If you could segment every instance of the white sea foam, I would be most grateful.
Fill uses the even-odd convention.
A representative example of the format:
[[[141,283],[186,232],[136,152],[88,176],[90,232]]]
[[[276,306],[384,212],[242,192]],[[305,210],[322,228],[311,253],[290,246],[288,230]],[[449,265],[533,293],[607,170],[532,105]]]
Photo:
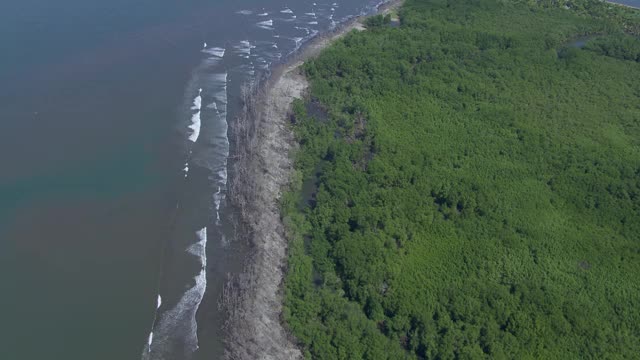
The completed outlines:
[[[193,110],[200,110],[201,108],[202,97],[201,96],[202,89],[199,89],[199,95],[194,98],[192,107],[190,108]]]
[[[284,9],[279,12],[289,14],[293,14],[293,11],[291,9],[287,8]]]
[[[247,56],[255,46],[251,44],[251,42],[247,40],[242,40],[239,44],[234,46],[234,49],[238,51],[241,55],[242,56]]]
[[[221,202],[224,196],[221,191],[221,187],[219,186],[218,185],[218,189],[216,193],[215,193],[213,197],[214,199],[214,203],[216,210],[216,221],[219,222],[220,220],[220,215],[219,213]]]
[[[295,28],[299,30],[301,30],[305,31],[307,35],[310,34],[311,30],[309,28],[296,26]]]
[[[258,16],[265,17],[263,16],[267,16],[270,14],[266,12],[259,14],[256,15]]]
[[[273,20],[265,20],[267,21],[258,22],[257,25],[259,27],[266,30],[270,30],[270,31],[274,30],[273,25]]]
[[[153,341],[153,332],[150,332],[148,339],[148,352],[151,352],[151,345]]]
[[[162,302],[161,296],[162,295],[158,294],[157,301],[157,308],[158,310],[161,306]]]
[[[204,53],[205,53],[218,57],[224,57],[225,51],[225,49],[220,47],[216,47],[208,48],[205,47],[202,51]]]
[[[227,180],[228,172],[226,167],[225,167],[220,170],[217,173],[220,180],[225,186],[227,182]]]
[[[236,12],[238,14],[245,15],[249,15],[253,14],[253,11],[249,10],[241,10]]]
[[[203,47],[204,48],[206,49],[207,48],[207,44],[208,43],[204,42]]]
[[[316,17],[316,13],[314,12],[309,12],[305,13],[305,15],[312,16],[312,17]]]
[[[174,341],[176,341],[175,337],[179,336],[180,345],[189,353],[195,352],[198,348],[198,341],[196,316],[197,312],[206,290],[207,281],[206,274],[206,250],[207,236],[206,227],[196,232],[199,241],[186,249],[187,252],[200,258],[201,266],[201,270],[195,277],[195,285],[186,291],[175,306],[161,315],[159,320],[149,338],[149,344],[142,356],[143,360],[162,359],[166,359],[170,354],[165,353],[166,351],[170,352],[172,350],[156,346],[152,348],[151,344],[155,332],[156,343],[161,344],[169,344]]]
[[[206,254],[207,232],[207,228],[205,227],[196,232],[196,237],[197,235],[199,241],[192,245],[188,247],[187,252],[200,258],[202,266],[206,268]]]
[[[199,137],[201,125],[200,110],[192,115],[191,122],[191,123],[188,128],[192,130],[191,134],[189,136],[189,140],[195,143]]]
[[[319,23],[316,21],[310,21],[312,22],[308,22],[308,24],[312,25],[316,25]]]

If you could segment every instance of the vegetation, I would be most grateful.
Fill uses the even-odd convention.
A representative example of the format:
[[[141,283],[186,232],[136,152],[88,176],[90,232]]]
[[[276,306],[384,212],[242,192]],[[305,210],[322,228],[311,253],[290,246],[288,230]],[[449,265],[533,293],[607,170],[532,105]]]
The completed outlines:
[[[637,61],[639,40],[628,35],[636,12],[622,15],[599,2],[574,0],[567,11],[563,4],[481,0],[409,0],[400,12],[401,27],[384,26],[384,17],[371,21],[369,31],[353,32],[304,66],[312,85],[309,100],[296,102],[294,129],[300,146],[292,189],[283,199],[284,218],[291,239],[284,317],[309,359],[624,359],[640,355],[640,202],[640,65]],[[573,39],[588,34],[598,34],[582,48],[570,46]]]
[[[386,14],[388,15],[378,15],[367,18],[364,23],[369,28],[382,26],[387,25],[391,23],[391,14]]]
[[[623,60],[628,60],[640,62],[640,41],[634,38],[627,36],[612,36],[614,37],[597,38],[589,43],[587,49],[603,55],[612,57]]]

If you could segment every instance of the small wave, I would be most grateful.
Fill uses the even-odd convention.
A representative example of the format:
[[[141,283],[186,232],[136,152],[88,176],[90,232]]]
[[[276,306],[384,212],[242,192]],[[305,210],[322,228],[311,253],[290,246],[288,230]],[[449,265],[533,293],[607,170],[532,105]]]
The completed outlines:
[[[239,45],[234,46],[234,49],[239,53],[238,55],[246,59],[249,59],[252,51],[256,46],[251,43],[250,41],[246,40],[242,41],[241,41]]]
[[[148,352],[151,352],[151,347],[153,340],[153,332],[150,332],[148,339]]]
[[[217,191],[214,195],[214,202],[216,210],[216,221],[219,222],[220,220],[220,213],[219,213],[221,202],[224,196],[222,193],[221,188],[219,185]]]
[[[220,47],[216,47],[208,48],[205,47],[202,51],[204,53],[206,53],[220,58],[224,57],[225,51],[225,49]]]
[[[208,228],[204,227],[196,232],[196,235],[199,241],[191,245],[186,251],[200,258],[203,268],[206,267],[206,252],[205,254],[207,239],[207,229]]]
[[[288,14],[293,14],[293,11],[291,9],[287,8],[284,9],[279,12],[283,13]]]
[[[199,137],[201,125],[200,111],[202,98],[202,89],[199,89],[198,94],[194,99],[193,102],[192,110],[198,110],[191,116],[191,124],[187,127],[192,130],[191,134],[189,136],[189,140],[195,143]]]
[[[245,15],[249,15],[253,14],[253,11],[249,10],[241,10],[236,12],[238,14]]]
[[[273,25],[273,20],[269,19],[271,20],[261,21],[263,22],[258,22],[256,25],[261,28],[266,30],[270,30],[270,31],[274,30]]]
[[[301,30],[305,31],[307,35],[310,34],[311,30],[310,29],[306,27],[302,27],[296,26],[295,28],[299,30]]]
[[[249,54],[253,48],[255,48],[256,47],[249,42],[251,41],[245,40],[241,41],[240,40],[240,44],[233,47],[236,49],[236,50],[243,54]]]
[[[228,76],[228,73],[224,72],[224,73],[213,74],[209,75],[208,79],[209,79],[215,83],[215,85],[220,85],[224,87],[226,87],[227,80]]]
[[[309,16],[316,17],[316,13],[314,12],[307,12],[309,13],[305,13],[305,15]]]
[[[266,12],[264,13],[257,14],[257,16],[261,16],[262,17],[267,16],[270,14]]]
[[[186,291],[175,306],[161,315],[157,325],[154,329],[158,339],[157,344],[166,345],[179,339],[174,338],[178,336],[180,341],[186,352],[191,354],[199,348],[198,344],[198,340],[196,316],[198,309],[205,293],[207,284],[206,271],[206,254],[207,232],[206,227],[197,231],[198,242],[190,246],[185,251],[200,258],[201,266],[201,270],[195,277],[195,285]],[[151,344],[153,340],[154,332],[152,332],[149,337],[148,345],[145,350],[142,356],[143,360],[160,359],[165,359],[171,349],[164,346],[156,346],[152,348]]]
[[[319,23],[316,21],[310,21],[312,22],[308,22],[308,24],[312,25],[316,25]]]
[[[199,137],[201,125],[200,113],[198,110],[198,112],[192,115],[191,121],[191,125],[189,125],[189,129],[193,130],[192,131],[192,132],[189,136],[189,140],[195,143]]]
[[[195,97],[193,101],[193,106],[190,108],[193,110],[199,110],[201,109],[202,95],[201,97],[202,90],[200,87],[199,91],[198,96]]]
[[[162,295],[158,294],[157,301],[157,308],[158,310],[161,306],[162,302],[161,296]]]
[[[304,39],[303,37],[296,37],[291,39],[294,41],[295,41],[296,46],[295,47],[296,52],[301,46]]]

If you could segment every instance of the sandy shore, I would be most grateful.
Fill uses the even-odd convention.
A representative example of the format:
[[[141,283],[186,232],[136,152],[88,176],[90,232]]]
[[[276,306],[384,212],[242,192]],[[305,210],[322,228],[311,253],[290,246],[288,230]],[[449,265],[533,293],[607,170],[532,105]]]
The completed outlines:
[[[282,304],[282,288],[286,267],[287,241],[281,219],[278,202],[287,185],[293,169],[293,163],[290,154],[296,145],[290,127],[289,117],[292,101],[305,95],[308,84],[300,68],[304,61],[315,56],[328,45],[353,30],[364,30],[362,23],[363,17],[356,17],[327,34],[317,37],[308,43],[286,63],[275,68],[261,90],[253,90],[258,95],[251,101],[247,101],[245,119],[236,120],[234,131],[238,145],[238,154],[234,171],[236,178],[232,185],[232,197],[241,214],[240,235],[247,239],[251,247],[244,274],[235,278],[230,278],[226,287],[223,304],[228,314],[225,359],[299,359],[303,356],[281,320]],[[385,13],[399,6],[403,0],[393,0],[379,7],[377,13]]]

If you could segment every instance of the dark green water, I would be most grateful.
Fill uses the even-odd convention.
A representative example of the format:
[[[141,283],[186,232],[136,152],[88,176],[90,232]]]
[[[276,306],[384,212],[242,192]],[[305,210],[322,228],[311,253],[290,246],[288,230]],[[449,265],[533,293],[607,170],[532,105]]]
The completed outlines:
[[[229,146],[226,122],[237,112],[239,87],[293,51],[316,32],[326,30],[335,22],[367,9],[368,0],[328,2],[299,1],[286,7],[286,1],[174,0],[105,1],[91,0],[8,0],[0,8],[0,301],[3,314],[0,335],[0,359],[121,360],[146,358],[155,359],[217,358],[221,353],[224,334],[217,305],[227,274],[241,271],[246,249],[235,243],[229,225],[233,212],[225,202]],[[197,139],[189,127],[196,112],[201,119]],[[193,107],[200,88],[202,105]],[[157,296],[162,294],[162,306],[157,310]],[[150,330],[154,332],[152,347],[148,346]],[[185,161],[190,169],[185,178]]]

